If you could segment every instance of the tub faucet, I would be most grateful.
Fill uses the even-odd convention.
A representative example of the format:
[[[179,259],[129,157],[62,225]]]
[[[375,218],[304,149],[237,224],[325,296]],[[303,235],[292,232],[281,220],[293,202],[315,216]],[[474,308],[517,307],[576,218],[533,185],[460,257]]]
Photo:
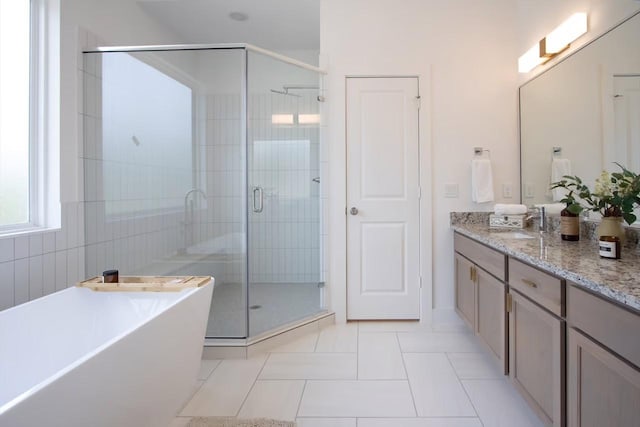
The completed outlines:
[[[189,196],[194,193],[199,193],[205,201],[207,198],[206,194],[200,189],[196,188],[193,188],[186,193],[184,199],[184,207],[185,223],[187,223],[188,203]],[[191,223],[193,219],[193,217],[192,219],[193,213],[193,200],[192,199],[191,208],[189,212],[190,214]]]
[[[189,245],[188,238],[188,231],[189,227],[193,225],[194,205],[193,207],[195,196],[189,205],[189,196],[192,194],[200,194],[204,200],[207,200],[207,196],[200,188],[194,188],[186,192],[184,199],[184,215],[183,228],[184,230],[183,247],[178,249],[178,253],[182,254],[186,253],[186,249]],[[191,229],[191,240],[193,240],[193,229]]]
[[[546,208],[543,206],[539,206],[537,207],[535,206],[531,209],[538,210],[537,214],[529,214],[524,220],[528,221],[532,219],[538,219],[539,221],[539,225],[538,229],[541,233],[546,231],[546,225],[547,221],[546,214]]]

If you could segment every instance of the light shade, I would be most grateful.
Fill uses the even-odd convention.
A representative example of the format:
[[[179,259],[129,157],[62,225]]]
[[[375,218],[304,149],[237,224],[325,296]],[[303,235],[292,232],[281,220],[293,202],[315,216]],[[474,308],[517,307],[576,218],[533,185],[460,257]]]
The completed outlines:
[[[551,55],[556,54],[567,48],[571,42],[587,32],[587,14],[582,12],[574,14],[545,37],[545,55]]]
[[[524,54],[518,59],[518,71],[521,73],[526,73],[530,71],[540,64],[545,61],[545,58],[540,57],[540,53],[539,44],[537,44],[532,47]]]

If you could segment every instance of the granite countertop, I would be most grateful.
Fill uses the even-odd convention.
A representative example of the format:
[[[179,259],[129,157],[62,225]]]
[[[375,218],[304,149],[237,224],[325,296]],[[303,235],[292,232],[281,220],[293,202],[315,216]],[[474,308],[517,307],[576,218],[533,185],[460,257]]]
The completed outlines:
[[[514,258],[538,267],[548,272],[571,281],[579,285],[634,309],[640,312],[640,253],[635,250],[622,252],[622,259],[618,260],[600,258],[598,252],[597,241],[582,239],[577,242],[562,241],[558,232],[542,233],[529,230],[490,230],[487,224],[470,221],[466,223],[456,223],[452,225],[453,230],[496,249]],[[513,238],[514,232],[531,235],[531,239]]]

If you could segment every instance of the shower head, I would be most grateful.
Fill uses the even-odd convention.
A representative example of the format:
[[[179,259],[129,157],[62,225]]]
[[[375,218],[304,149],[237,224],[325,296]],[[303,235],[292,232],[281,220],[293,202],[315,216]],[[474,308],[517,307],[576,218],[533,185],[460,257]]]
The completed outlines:
[[[283,87],[283,90],[270,89],[271,92],[273,93],[290,96],[297,97],[301,97],[301,95],[290,93],[289,92],[289,88],[287,87]]]
[[[271,92],[276,94],[287,95],[297,97],[301,97],[301,95],[295,94],[290,92],[290,90],[318,90],[319,88],[318,86],[310,85],[283,85],[282,90],[270,89]]]

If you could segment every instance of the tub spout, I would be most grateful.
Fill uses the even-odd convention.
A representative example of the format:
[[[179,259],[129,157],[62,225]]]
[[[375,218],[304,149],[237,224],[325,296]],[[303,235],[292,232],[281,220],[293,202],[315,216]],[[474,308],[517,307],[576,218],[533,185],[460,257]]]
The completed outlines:
[[[194,188],[186,192],[184,199],[184,212],[183,231],[184,229],[183,238],[183,247],[178,249],[178,254],[186,254],[186,249],[189,245],[188,237],[189,231],[192,233],[191,240],[193,240],[193,230],[192,226],[194,221],[193,217],[194,215],[194,203],[195,195],[192,199],[190,204],[189,201],[189,196],[192,194],[200,194],[204,200],[207,200],[207,196],[200,188]]]

